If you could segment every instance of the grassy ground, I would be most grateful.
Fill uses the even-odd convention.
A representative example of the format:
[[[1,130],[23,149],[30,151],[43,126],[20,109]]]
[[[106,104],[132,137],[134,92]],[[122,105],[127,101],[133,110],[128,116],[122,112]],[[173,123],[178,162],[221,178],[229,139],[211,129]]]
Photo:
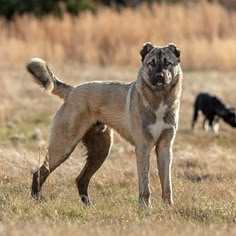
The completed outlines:
[[[208,91],[224,98],[230,105],[235,105],[236,95],[235,73],[227,73],[211,71],[199,72],[185,72],[184,77],[184,83],[180,119],[180,124],[174,148],[173,177],[174,207],[167,207],[161,203],[160,188],[154,153],[151,157],[151,174],[152,208],[144,210],[138,208],[137,193],[137,178],[135,157],[133,148],[115,134],[114,143],[110,156],[92,180],[90,190],[92,205],[86,209],[80,203],[74,180],[79,173],[84,163],[83,155],[85,150],[80,146],[75,150],[71,157],[50,176],[43,189],[43,195],[39,202],[33,201],[30,196],[31,172],[42,162],[45,151],[48,128],[51,117],[61,103],[57,98],[50,96],[38,88],[30,79],[23,68],[0,68],[0,104],[0,231],[0,235],[74,235],[78,234],[91,235],[211,235],[236,235],[236,196],[235,187],[236,160],[235,131],[221,121],[220,135],[216,136],[201,130],[201,117],[194,133],[189,131],[192,114],[192,105],[195,95],[201,91]],[[130,81],[136,78],[137,68],[99,67],[67,65],[53,65],[54,70],[58,76],[72,84],[93,80],[117,80]]]

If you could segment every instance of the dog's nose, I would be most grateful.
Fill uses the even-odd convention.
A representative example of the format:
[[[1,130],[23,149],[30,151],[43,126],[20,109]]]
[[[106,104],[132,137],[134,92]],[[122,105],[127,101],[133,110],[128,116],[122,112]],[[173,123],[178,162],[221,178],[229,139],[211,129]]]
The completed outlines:
[[[163,83],[164,81],[164,74],[162,73],[156,73],[155,77],[157,82],[159,83]]]

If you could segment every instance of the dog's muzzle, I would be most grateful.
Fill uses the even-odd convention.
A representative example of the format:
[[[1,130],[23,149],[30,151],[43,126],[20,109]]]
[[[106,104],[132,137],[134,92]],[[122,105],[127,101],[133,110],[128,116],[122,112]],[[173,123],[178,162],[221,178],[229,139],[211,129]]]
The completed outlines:
[[[156,72],[151,81],[151,83],[154,85],[161,86],[165,85],[164,86],[169,84],[171,81],[171,74],[170,72],[166,70],[167,71]]]
[[[159,85],[163,85],[165,82],[165,77],[163,73],[159,73],[155,74],[155,84]]]

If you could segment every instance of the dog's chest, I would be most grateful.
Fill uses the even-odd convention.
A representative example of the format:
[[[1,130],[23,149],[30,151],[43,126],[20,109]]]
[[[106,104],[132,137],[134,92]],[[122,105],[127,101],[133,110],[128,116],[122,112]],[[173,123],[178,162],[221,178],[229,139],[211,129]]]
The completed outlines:
[[[158,141],[159,138],[163,130],[170,128],[170,124],[165,123],[164,120],[165,112],[166,114],[167,105],[165,105],[162,103],[161,103],[158,108],[155,112],[156,119],[155,123],[150,124],[148,127],[148,129],[155,142]]]

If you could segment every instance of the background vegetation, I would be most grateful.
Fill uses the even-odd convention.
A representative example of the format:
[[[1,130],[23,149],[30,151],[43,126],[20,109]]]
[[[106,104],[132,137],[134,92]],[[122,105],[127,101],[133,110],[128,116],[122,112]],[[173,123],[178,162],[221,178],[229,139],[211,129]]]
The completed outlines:
[[[95,11],[98,7],[103,6],[118,7],[135,7],[142,3],[146,3],[150,4],[157,3],[167,3],[188,2],[185,0],[39,0],[41,1],[33,0],[0,0],[0,15],[6,17],[6,19],[11,20],[17,15],[28,14],[33,14],[37,16],[41,16],[49,14],[53,14],[57,16],[61,17],[64,12],[68,12],[69,14],[76,15],[80,12],[84,10],[90,10]]]
[[[65,13],[61,19],[51,15],[39,18],[29,15],[18,16],[12,21],[7,23],[5,19],[0,19],[0,27],[1,31],[0,38],[0,59],[3,64],[20,64],[32,57],[41,57],[47,60],[60,63],[73,62],[86,64],[109,65],[123,65],[138,66],[140,62],[139,52],[144,42],[151,41],[159,46],[173,41],[182,50],[182,67],[189,70],[200,69],[234,70],[236,66],[236,12],[228,10],[218,3],[209,3],[205,1],[203,2],[194,4],[160,5],[154,4],[151,8],[147,5],[141,5],[135,8],[126,8],[119,12],[114,9],[102,8],[97,10],[96,14],[89,11],[85,11],[75,17]]]
[[[150,7],[156,3],[174,4],[181,3],[196,3],[202,0],[39,0],[41,1],[33,0],[0,0],[0,15],[4,16],[8,20],[12,20],[15,16],[19,15],[28,14],[33,14],[39,17],[50,14],[60,17],[66,12],[73,15],[78,15],[81,11],[88,10],[96,12],[99,7],[103,6],[114,7],[118,10],[125,7],[136,7],[143,3],[147,3]],[[236,6],[235,0],[219,0],[220,3],[225,6],[231,8]],[[206,0],[209,2],[216,2],[216,0]]]

